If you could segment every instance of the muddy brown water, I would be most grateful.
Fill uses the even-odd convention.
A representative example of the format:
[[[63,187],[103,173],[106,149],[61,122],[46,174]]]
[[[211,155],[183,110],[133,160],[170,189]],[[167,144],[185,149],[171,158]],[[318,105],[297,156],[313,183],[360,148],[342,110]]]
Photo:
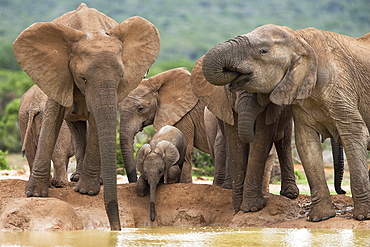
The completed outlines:
[[[111,232],[107,230],[61,231],[57,232],[43,231],[26,231],[22,232],[6,231],[0,231],[0,246],[89,246],[93,247],[98,246],[192,246],[235,246],[272,246],[276,247],[281,246],[304,246],[339,246],[343,247],[356,246],[370,246],[370,230],[364,229],[298,229],[288,228],[284,229],[278,228],[242,228],[220,227],[173,227],[124,228],[121,232]]]

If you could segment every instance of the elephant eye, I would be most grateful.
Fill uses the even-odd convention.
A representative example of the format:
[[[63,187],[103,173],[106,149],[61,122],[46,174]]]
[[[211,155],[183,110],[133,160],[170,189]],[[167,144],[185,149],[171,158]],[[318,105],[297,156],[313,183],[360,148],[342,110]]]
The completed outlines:
[[[260,49],[259,52],[260,54],[264,54],[268,53],[268,51],[264,49]]]
[[[161,170],[160,168],[158,172],[159,174],[163,173],[164,170],[161,168]]]
[[[80,77],[86,84],[87,80],[84,76],[80,76]]]
[[[138,107],[138,112],[140,113],[144,111],[145,107],[141,106]]]

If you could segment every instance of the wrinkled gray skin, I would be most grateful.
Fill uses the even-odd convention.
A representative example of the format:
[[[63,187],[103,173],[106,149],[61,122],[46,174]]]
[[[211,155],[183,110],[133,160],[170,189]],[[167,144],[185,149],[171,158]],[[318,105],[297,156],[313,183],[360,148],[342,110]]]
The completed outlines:
[[[19,114],[19,122],[20,136],[23,144],[22,147],[22,154],[26,156],[31,172],[37,148],[38,140],[39,139],[42,121],[44,114],[44,110],[47,99],[47,97],[40,89],[37,85],[33,85],[28,91],[24,93],[20,101]],[[63,121],[52,156],[52,158],[54,169],[53,177],[51,180],[51,185],[58,187],[64,187],[68,184],[67,172],[69,160],[75,153],[74,150],[74,143],[69,129],[66,122]]]
[[[225,137],[221,128],[222,124],[210,110],[205,106],[204,114],[205,130],[206,128],[207,139],[210,149],[210,154],[212,158],[214,165],[214,176],[213,185],[219,186],[224,188],[231,189],[232,187],[229,167],[227,166],[226,149]]]
[[[153,76],[148,79],[144,79],[119,105],[120,109],[120,144],[124,163],[129,182],[136,182],[136,170],[134,165],[133,146],[135,135],[146,126],[153,124],[154,130],[157,131],[162,127],[166,125],[173,125],[183,132],[187,143],[185,161],[182,170],[181,182],[192,182],[192,165],[191,160],[194,147],[206,153],[214,152],[218,153],[218,158],[212,157],[215,165],[224,163],[225,153],[221,151],[212,151],[219,148],[212,143],[207,143],[207,135],[216,135],[217,133],[207,132],[205,125],[213,123],[205,123],[204,118],[204,104],[198,100],[192,91],[190,81],[190,73],[184,68],[175,68]]]
[[[32,172],[26,185],[25,192],[27,196],[47,196],[50,172],[50,161],[63,119],[72,126],[71,132],[78,139],[85,136],[86,145],[82,168],[78,182],[74,190],[83,194],[94,195],[100,192],[100,177],[101,170],[104,184],[104,202],[111,230],[121,230],[118,207],[116,172],[116,135],[117,105],[133,89],[139,84],[147,71],[156,58],[159,52],[159,34],[153,24],[140,17],[132,17],[119,24],[112,19],[96,10],[81,4],[77,10],[69,12],[51,22],[35,23],[22,32],[13,44],[13,50],[16,58],[21,67],[33,80],[48,97]],[[85,121],[90,122],[87,130]]]
[[[155,207],[155,200],[156,188],[159,183],[176,183],[180,182],[182,169],[186,151],[186,142],[185,137],[180,130],[173,126],[167,125],[159,130],[153,137],[149,144],[145,144],[137,151],[136,165],[141,174],[136,184],[136,191],[139,196],[146,196],[150,190],[150,218],[153,222],[156,216]]]
[[[210,50],[206,55],[203,62],[203,72],[206,79],[211,83],[217,85],[229,85],[229,88],[246,90],[252,92],[266,94],[271,102],[277,105],[291,105],[295,124],[296,145],[310,185],[312,200],[311,209],[308,216],[309,221],[317,221],[324,220],[335,216],[335,212],[326,182],[324,170],[320,134],[323,139],[332,138],[343,146],[349,166],[351,189],[354,201],[353,217],[358,220],[370,219],[370,187],[367,160],[367,149],[369,148],[370,100],[369,92],[370,88],[370,33],[357,39],[334,33],[311,28],[294,31],[286,27],[271,25],[265,25],[250,32],[220,44]]]
[[[246,212],[260,210],[265,204],[265,200],[262,193],[262,183],[265,169],[264,169],[266,161],[273,144],[275,144],[281,166],[282,176],[282,181],[281,194],[289,198],[297,198],[299,191],[295,181],[295,177],[292,159],[290,142],[291,136],[292,124],[290,108],[283,108],[270,103],[267,98],[253,94],[244,91],[230,92],[225,88],[212,85],[205,80],[201,67],[203,58],[200,58],[197,62],[192,72],[191,81],[193,85],[193,91],[206,105],[210,110],[220,121],[221,128],[224,133],[227,155],[226,162],[231,176],[233,192],[233,205],[236,212],[242,210]]]

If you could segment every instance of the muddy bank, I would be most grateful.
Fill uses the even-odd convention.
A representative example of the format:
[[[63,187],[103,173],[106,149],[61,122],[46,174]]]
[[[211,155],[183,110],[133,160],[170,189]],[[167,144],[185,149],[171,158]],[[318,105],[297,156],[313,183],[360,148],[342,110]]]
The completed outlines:
[[[149,214],[149,197],[140,197],[136,195],[134,184],[118,184],[118,192],[121,221],[122,227],[133,227],[157,225],[166,226],[177,226],[184,225],[203,226],[210,225],[240,227],[261,227],[306,228],[370,228],[370,221],[359,222],[352,219],[353,202],[351,197],[343,195],[333,195],[332,198],[337,211],[337,217],[317,223],[307,222],[305,216],[309,209],[310,203],[310,197],[302,194],[294,201],[281,196],[272,194],[266,194],[267,206],[261,211],[250,213],[234,213],[232,206],[231,191],[207,184],[183,184],[159,185],[157,192],[157,216],[154,222],[150,221]],[[72,230],[102,228],[109,229],[108,221],[105,213],[102,194],[95,196],[82,195],[73,191],[73,182],[66,188],[50,188],[49,198],[27,198],[23,192],[26,181],[15,179],[0,180],[1,195],[0,206],[0,230]]]

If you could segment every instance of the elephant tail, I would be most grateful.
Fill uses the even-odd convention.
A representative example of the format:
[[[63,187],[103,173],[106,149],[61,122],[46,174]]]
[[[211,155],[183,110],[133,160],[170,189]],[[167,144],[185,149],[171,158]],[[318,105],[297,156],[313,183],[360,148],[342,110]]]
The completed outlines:
[[[29,111],[26,131],[24,136],[23,141],[21,152],[22,152],[22,157],[24,157],[25,153],[26,147],[32,139],[32,132],[31,130],[34,122],[34,118],[38,113],[38,111],[35,115],[34,111]]]

